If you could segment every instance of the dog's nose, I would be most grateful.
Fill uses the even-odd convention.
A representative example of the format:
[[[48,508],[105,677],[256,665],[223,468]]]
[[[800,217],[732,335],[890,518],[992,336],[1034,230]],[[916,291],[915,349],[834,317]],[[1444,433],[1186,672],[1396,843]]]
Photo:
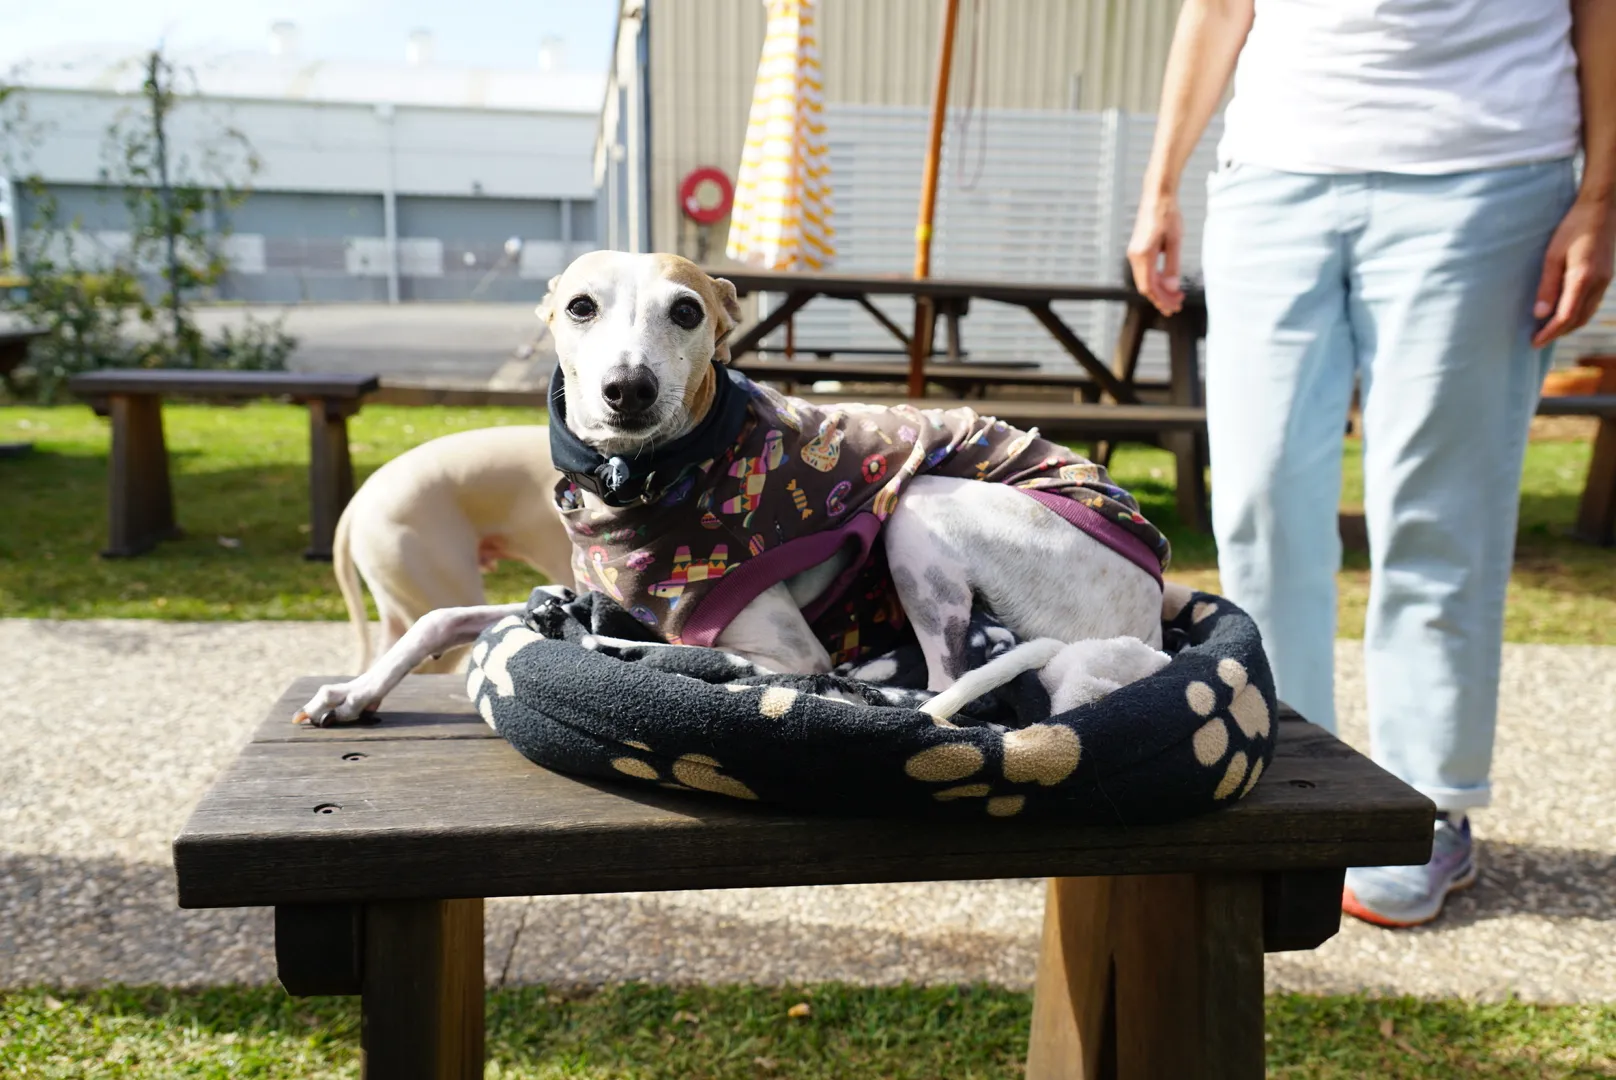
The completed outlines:
[[[615,412],[621,414],[632,414],[644,412],[656,401],[660,384],[654,373],[644,366],[634,367],[620,366],[607,373],[602,384],[602,394],[608,406]]]

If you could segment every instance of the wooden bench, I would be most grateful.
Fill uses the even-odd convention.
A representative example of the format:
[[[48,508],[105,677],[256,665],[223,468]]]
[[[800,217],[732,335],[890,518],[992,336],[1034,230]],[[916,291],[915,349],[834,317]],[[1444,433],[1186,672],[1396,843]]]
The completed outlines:
[[[1540,400],[1537,413],[1544,416],[1595,416],[1599,419],[1588,472],[1580,502],[1577,523],[1573,532],[1578,538],[1591,543],[1606,546],[1616,545],[1616,393],[1584,396],[1546,397]]]
[[[984,396],[988,387],[1038,388],[1065,391],[1084,401],[1098,401],[1100,389],[1093,379],[1081,371],[1049,371],[1030,365],[1009,365],[981,362],[965,364],[934,363],[924,366],[925,381],[962,396]],[[751,356],[734,362],[733,366],[755,380],[785,384],[788,388],[824,380],[858,383],[907,383],[908,364],[895,362],[834,360],[828,361],[766,360]],[[1164,398],[1168,383],[1141,380],[1134,385],[1146,394]]]
[[[762,350],[776,354],[788,353],[787,360],[794,356],[813,356],[823,361],[842,356],[873,357],[908,357],[909,349],[899,347],[892,347],[828,345],[806,345],[792,342],[789,349],[768,347]],[[962,362],[970,353],[962,352],[950,359],[946,349],[933,351],[930,355],[934,358],[941,357],[950,362]],[[1009,362],[1009,366],[1020,368],[1037,368],[1035,361]],[[1004,363],[995,360],[995,364]]]
[[[1089,827],[1045,822],[870,820],[787,816],[749,805],[562,776],[531,764],[491,731],[466,702],[462,675],[411,676],[393,693],[375,725],[322,730],[294,727],[290,715],[328,677],[297,680],[194,810],[172,848],[181,907],[274,906],[278,977],[290,994],[359,994],[367,1078],[467,1078],[483,1076],[483,897],[1025,877],[1051,877],[1028,1061],[1029,1077],[1259,1078],[1264,1072],[1263,952],[1314,948],[1338,931],[1344,867],[1423,862],[1430,856],[1433,804],[1328,734],[1281,709],[1277,758],[1247,798],[1223,811],[1164,827]]]
[[[359,410],[363,397],[377,388],[379,380],[371,375],[169,370],[106,370],[75,376],[70,383],[71,391],[112,422],[112,445],[109,466],[109,540],[103,557],[132,557],[148,551],[160,541],[182,535],[176,523],[161,413],[162,398],[178,396],[230,401],[280,397],[307,404],[310,417],[310,543],[304,558],[329,561],[336,523],[354,490],[346,420]]]

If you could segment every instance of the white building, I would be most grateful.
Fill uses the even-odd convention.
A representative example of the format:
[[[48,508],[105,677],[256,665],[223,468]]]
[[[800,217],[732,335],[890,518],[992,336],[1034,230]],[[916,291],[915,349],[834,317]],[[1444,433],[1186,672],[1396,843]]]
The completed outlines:
[[[219,298],[261,301],[480,299],[533,300],[573,254],[597,245],[592,155],[605,75],[545,70],[517,71],[449,69],[433,65],[429,36],[412,35],[405,64],[386,66],[308,60],[297,55],[295,27],[278,23],[265,53],[173,57],[182,96],[170,120],[171,157],[180,176],[206,182],[209,151],[232,153],[225,131],[239,131],[261,162],[248,201],[228,213],[226,249],[233,270],[217,291]],[[38,218],[39,206],[21,181],[37,176],[57,203],[61,220],[77,222],[76,242],[93,257],[110,258],[129,242],[129,219],[119,191],[106,185],[107,129],[116,122],[140,117],[143,56],[83,55],[32,62],[22,73],[0,134],[0,171],[10,172],[10,198],[0,184],[0,206],[11,206],[8,237]]]

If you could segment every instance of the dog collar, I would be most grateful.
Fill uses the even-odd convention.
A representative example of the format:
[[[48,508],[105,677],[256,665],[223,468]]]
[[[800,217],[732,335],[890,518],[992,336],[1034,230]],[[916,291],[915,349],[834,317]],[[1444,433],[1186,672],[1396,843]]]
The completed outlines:
[[[713,458],[732,447],[746,419],[750,400],[745,376],[714,361],[715,394],[706,416],[692,431],[646,455],[606,457],[577,437],[566,424],[564,382],[559,366],[552,374],[548,393],[552,462],[571,483],[600,497],[608,506],[621,507],[653,497],[659,490],[653,486],[659,473],[671,484],[688,465]]]

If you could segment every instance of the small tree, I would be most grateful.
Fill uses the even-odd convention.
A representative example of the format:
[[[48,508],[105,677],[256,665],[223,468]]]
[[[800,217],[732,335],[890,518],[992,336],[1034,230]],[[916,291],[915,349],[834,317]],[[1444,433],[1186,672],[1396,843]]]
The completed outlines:
[[[261,161],[242,132],[228,126],[215,132],[200,144],[201,159],[193,161],[174,154],[168,129],[177,98],[178,74],[159,50],[145,57],[141,112],[120,117],[108,131],[103,177],[121,189],[130,221],[129,257],[140,271],[155,268],[164,288],[160,297],[140,314],[157,332],[164,366],[208,366],[208,348],[189,313],[189,304],[199,290],[215,286],[229,269],[217,243],[227,233],[226,215],[244,202]]]
[[[225,126],[199,141],[195,159],[174,152],[170,124],[178,98],[178,72],[159,50],[144,57],[140,107],[126,111],[106,130],[101,180],[120,189],[129,219],[129,246],[108,260],[82,252],[81,221],[62,221],[56,200],[36,175],[24,184],[34,204],[34,219],[21,228],[19,256],[29,279],[24,298],[8,305],[48,333],[32,347],[28,363],[6,381],[12,395],[51,401],[67,378],[80,371],[116,366],[281,369],[296,344],[280,324],[251,321],[242,332],[225,331],[217,341],[207,342],[190,314],[197,294],[218,284],[229,269],[219,242],[228,234],[228,213],[244,202],[261,161],[242,132]],[[13,144],[41,137],[14,110],[5,120]],[[161,282],[160,295],[153,300],[142,286],[142,277]],[[126,333],[136,319],[148,332],[132,338]]]

